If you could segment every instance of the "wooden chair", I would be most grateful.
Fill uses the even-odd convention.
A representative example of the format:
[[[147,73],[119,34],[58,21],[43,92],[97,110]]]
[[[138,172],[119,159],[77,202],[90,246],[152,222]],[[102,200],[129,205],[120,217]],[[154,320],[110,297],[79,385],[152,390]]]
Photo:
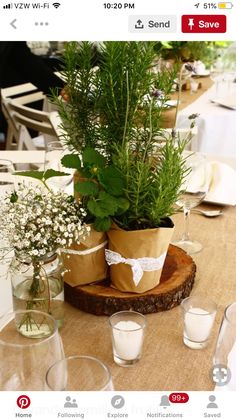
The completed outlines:
[[[16,125],[12,118],[11,112],[8,105],[9,99],[14,99],[20,104],[25,105],[33,103],[39,101],[45,101],[45,95],[36,88],[33,84],[29,83],[19,85],[1,89],[1,105],[3,114],[7,122],[8,126],[6,142],[6,149],[17,149],[18,130]]]
[[[1,90],[1,101],[2,111],[8,124],[8,128],[6,142],[6,150],[15,149],[20,149],[21,145],[19,142],[19,125],[13,117],[12,112],[11,103],[14,103],[14,105],[20,105],[25,106],[30,110],[30,105],[36,102],[42,101],[42,108],[45,113],[49,115],[53,128],[57,129],[60,122],[55,107],[48,103],[48,98],[31,83],[27,83],[2,89]],[[58,135],[52,134],[45,134],[43,131],[45,141],[58,140]],[[41,148],[43,145],[43,139],[39,140],[33,140],[34,144],[36,141],[36,148]],[[30,140],[26,141],[28,143],[26,146],[27,149],[30,144]],[[31,143],[30,149],[35,149]],[[25,132],[25,138],[27,138],[27,134]],[[36,114],[39,111],[35,110]]]
[[[44,149],[45,147],[46,141],[59,140],[58,125],[59,127],[60,121],[57,112],[52,112],[50,113],[37,110],[21,104],[21,100],[17,99],[9,99],[5,102],[12,121],[12,126],[14,137],[17,137],[17,150],[29,150]],[[34,137],[31,134],[32,130],[41,134]]]

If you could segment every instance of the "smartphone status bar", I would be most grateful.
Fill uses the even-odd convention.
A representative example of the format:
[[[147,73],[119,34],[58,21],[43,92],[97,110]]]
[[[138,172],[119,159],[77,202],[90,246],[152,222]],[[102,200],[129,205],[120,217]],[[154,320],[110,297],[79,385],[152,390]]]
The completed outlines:
[[[175,0],[165,0],[165,2],[159,2],[152,0],[117,1],[93,0],[80,1],[74,0],[60,0],[60,2],[35,1],[23,2],[2,2],[0,18],[2,40],[46,40],[51,39],[65,41],[73,39],[82,40],[169,40],[173,39],[178,40],[235,40],[235,33],[236,8],[232,2],[200,2],[185,0],[179,2]]]

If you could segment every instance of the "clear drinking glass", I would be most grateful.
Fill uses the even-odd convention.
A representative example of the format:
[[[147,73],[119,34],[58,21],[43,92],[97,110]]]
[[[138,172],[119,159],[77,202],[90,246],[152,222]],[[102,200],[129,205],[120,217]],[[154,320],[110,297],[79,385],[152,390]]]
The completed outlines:
[[[216,68],[212,68],[210,71],[210,77],[211,79],[214,83],[214,98],[217,98],[219,94],[219,89],[220,83],[222,80],[222,72],[221,70]]]
[[[65,358],[53,364],[48,370],[46,376],[47,390],[60,391],[110,391],[114,390],[110,371],[105,364],[96,358],[89,356],[70,356],[72,357]]]
[[[0,390],[14,391],[17,390],[24,391],[22,390],[39,391],[46,390],[45,385],[45,376],[48,369],[54,362],[63,358],[64,353],[61,339],[59,335],[56,323],[52,316],[38,311],[28,310],[21,310],[5,314],[0,319]],[[35,335],[41,333],[41,337],[36,339],[27,337],[27,329],[35,328]]]
[[[64,167],[61,162],[63,156],[69,153],[69,151],[64,149],[62,145],[59,141],[53,141],[46,144],[45,155],[44,170],[52,169],[58,171],[64,172],[69,174],[66,176],[61,176],[50,178],[47,182],[48,186],[52,189],[56,191],[63,190],[72,182],[73,178],[73,171]]]
[[[13,174],[14,172],[14,168],[13,163],[9,160],[4,159],[0,159],[0,197],[2,196],[7,192],[13,192],[15,187],[15,178]]]
[[[114,314],[109,318],[109,321],[111,328],[112,337],[113,355],[114,360],[118,365],[126,367],[134,364],[141,358],[143,342],[144,338],[144,332],[146,325],[146,320],[145,316],[137,312],[131,311],[122,311]]]
[[[215,318],[217,310],[217,306],[215,302],[210,299],[200,296],[193,296],[185,299],[181,302],[181,306],[183,313],[183,321],[184,325],[183,340],[185,345],[192,349],[201,349],[206,347],[209,340],[210,335]]]
[[[198,81],[197,82],[194,78],[190,78],[190,94],[194,94],[197,93],[199,84]]]
[[[227,390],[236,390],[236,301],[226,308],[224,314],[219,332],[214,356],[213,361],[214,365],[220,365],[229,368],[231,374],[231,378],[227,386]],[[218,374],[222,374],[222,380],[224,380],[224,369],[219,367]],[[224,390],[226,387],[224,385]]]
[[[198,153],[189,156],[186,160],[186,169],[189,169],[189,172],[185,179],[183,184],[182,184],[178,199],[176,203],[179,207],[183,208],[184,216],[184,231],[181,239],[177,240],[173,244],[183,249],[189,254],[193,254],[201,251],[203,246],[200,242],[191,240],[189,232],[189,225],[190,213],[191,209],[197,206],[202,202],[205,197],[208,190],[209,185],[207,179],[207,167],[206,162],[204,156]]]

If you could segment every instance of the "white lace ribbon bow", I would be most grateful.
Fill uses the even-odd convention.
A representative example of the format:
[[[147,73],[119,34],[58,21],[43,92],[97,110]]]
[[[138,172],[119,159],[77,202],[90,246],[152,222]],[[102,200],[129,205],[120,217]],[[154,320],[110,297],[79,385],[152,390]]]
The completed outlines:
[[[115,264],[123,263],[131,266],[133,274],[133,280],[136,287],[142,278],[144,271],[153,271],[158,270],[162,268],[166,257],[166,251],[157,258],[152,258],[146,257],[135,259],[128,258],[128,259],[122,257],[119,253],[106,249],[105,254],[106,260],[109,266]]]

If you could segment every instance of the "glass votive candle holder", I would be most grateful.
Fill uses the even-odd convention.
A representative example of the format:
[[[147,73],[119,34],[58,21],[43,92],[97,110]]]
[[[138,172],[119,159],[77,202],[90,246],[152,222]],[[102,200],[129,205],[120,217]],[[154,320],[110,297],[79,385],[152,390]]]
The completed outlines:
[[[146,325],[146,320],[145,316],[137,312],[131,311],[122,311],[114,314],[109,318],[109,322],[111,327],[113,354],[114,361],[121,366],[129,366],[135,364],[139,360],[141,356],[144,336],[144,332]]]
[[[73,356],[62,359],[53,364],[48,370],[46,376],[46,381],[47,389],[53,391],[113,391],[114,389],[111,374],[109,368],[100,360],[94,357],[81,355],[82,356]]]
[[[206,347],[209,340],[210,335],[214,322],[217,310],[217,306],[215,302],[207,298],[200,296],[195,296],[184,299],[181,303],[183,314],[183,321],[184,325],[183,340],[185,345],[192,349],[201,349]]]

